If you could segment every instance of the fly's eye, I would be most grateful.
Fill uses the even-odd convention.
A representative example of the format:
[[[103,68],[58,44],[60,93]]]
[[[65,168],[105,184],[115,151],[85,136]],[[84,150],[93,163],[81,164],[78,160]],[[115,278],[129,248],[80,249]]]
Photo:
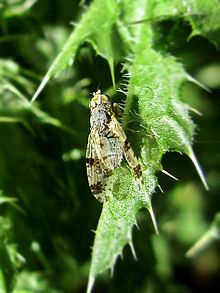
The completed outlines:
[[[101,101],[104,103],[109,103],[109,100],[107,96],[105,95],[101,95]]]

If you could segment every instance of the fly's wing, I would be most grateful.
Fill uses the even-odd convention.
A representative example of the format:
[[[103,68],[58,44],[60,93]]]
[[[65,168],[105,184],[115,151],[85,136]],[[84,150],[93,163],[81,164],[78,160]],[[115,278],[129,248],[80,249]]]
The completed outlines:
[[[96,152],[97,141],[94,141],[94,137],[90,134],[88,138],[88,142],[86,154],[86,163],[88,182],[92,193],[99,201],[104,202],[108,200],[108,186],[111,185],[111,181],[109,177],[112,173],[112,169],[103,164],[103,159],[97,151]]]
[[[113,171],[114,169],[120,165],[123,159],[123,151],[122,146],[118,137],[117,136],[113,136],[107,137],[99,136],[97,132],[96,139],[97,142],[96,147],[96,151],[99,158],[103,166],[108,169]]]
[[[111,129],[112,127],[118,135],[118,136],[120,143],[121,146],[123,150],[123,154],[126,160],[128,165],[132,170],[137,178],[141,178],[142,180],[142,172],[141,167],[136,156],[135,155],[133,149],[132,149],[130,144],[122,127],[118,121],[115,117],[112,117],[111,123],[112,123]]]

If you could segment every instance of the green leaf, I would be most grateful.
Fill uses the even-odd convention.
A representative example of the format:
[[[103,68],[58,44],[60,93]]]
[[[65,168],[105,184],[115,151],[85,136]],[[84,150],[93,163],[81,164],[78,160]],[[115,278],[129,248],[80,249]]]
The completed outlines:
[[[218,0],[213,0],[209,1],[205,0],[192,0],[180,1],[176,0],[172,1],[166,0],[159,1],[155,1],[154,5],[152,5],[152,16],[146,19],[142,19],[142,21],[151,20],[158,20],[175,19],[180,17],[191,23],[192,29],[191,37],[198,35],[204,36],[217,46],[219,45],[220,35],[220,20],[219,16],[220,12],[220,4]],[[138,20],[141,21],[141,19]]]
[[[206,189],[208,189],[206,181],[192,149],[193,136],[194,132],[194,125],[189,114],[189,106],[180,101],[180,87],[184,81],[190,80],[189,76],[185,73],[181,65],[172,56],[166,57],[159,54],[152,49],[143,50],[141,46],[137,48],[136,56],[139,56],[134,61],[132,65],[128,67],[131,77],[129,83],[128,99],[132,99],[133,96],[138,97],[138,102],[140,118],[141,123],[145,129],[143,136],[144,141],[142,150],[143,162],[147,161],[148,167],[151,160],[153,164],[160,161],[163,154],[168,151],[176,151],[187,154],[191,159],[196,168],[203,183]],[[129,106],[133,102],[128,100],[126,111],[127,115],[130,110]],[[155,156],[151,158],[146,157],[148,153],[152,152],[153,148]],[[160,169],[158,165],[154,172]],[[168,132],[170,135],[163,135]]]
[[[207,38],[208,39],[217,46],[219,45],[220,39],[220,20],[219,16],[220,12],[220,2],[217,0],[208,1],[206,0],[200,0],[194,1],[190,0],[191,4],[192,10],[189,10],[189,17],[187,17],[190,22],[192,26],[193,32],[192,30],[191,36],[197,35],[201,35]]]
[[[99,0],[94,0],[79,22],[76,26],[60,53],[54,61],[47,73],[38,89],[32,98],[32,102],[35,100],[50,78],[55,76],[67,67],[72,65],[79,47],[86,42],[91,43],[96,52],[108,60],[112,74],[113,82],[114,84],[113,62],[115,62],[122,58],[126,53],[126,46],[122,44],[124,38],[122,38],[120,30],[117,25],[117,19],[119,15],[119,7],[115,0],[109,0],[105,1]]]
[[[193,258],[198,256],[199,255],[209,247],[212,243],[220,240],[220,212],[218,212],[215,216],[214,220],[207,232],[187,251],[186,255],[187,257],[191,257]]]
[[[97,229],[95,233],[95,239],[92,254],[92,262],[90,270],[90,277],[87,292],[91,291],[95,279],[97,275],[101,274],[110,268],[113,273],[115,263],[118,256],[122,255],[123,247],[127,244],[129,244],[134,257],[136,260],[136,256],[132,241],[132,232],[133,226],[137,225],[135,215],[143,206],[149,210],[154,221],[155,221],[151,204],[150,197],[157,183],[155,176],[148,176],[148,186],[145,185],[141,192],[137,189],[136,180],[131,173],[126,167],[121,167],[116,169],[113,176],[113,181],[115,182],[113,190],[113,195],[108,202],[104,203]]]
[[[154,2],[146,2],[150,8],[147,15],[139,14],[142,10],[141,6],[146,5],[144,0],[136,6],[135,2],[123,1],[117,2],[113,0],[101,1],[103,0],[94,0],[80,21],[76,26],[69,38],[66,42],[62,50],[52,64],[33,97],[32,102],[36,99],[44,87],[50,79],[58,74],[67,67],[72,65],[75,59],[76,54],[79,48],[83,43],[88,42],[92,44],[96,52],[108,60],[112,76],[113,84],[115,86],[114,75],[114,63],[120,60],[128,54],[133,40],[129,35],[126,27],[129,23],[126,21],[135,22],[148,20],[168,19],[171,17],[183,17],[191,23],[193,30],[191,36],[199,34],[206,36],[213,42],[217,44],[219,37],[220,25],[220,21],[218,16],[220,11],[220,5],[218,0],[206,1],[195,0],[190,0],[182,2],[177,0],[171,2],[166,0]],[[120,18],[120,11],[122,11],[122,20]],[[127,17],[123,17],[124,13]]]
[[[12,259],[12,256],[10,250],[10,246],[7,240],[9,232],[11,226],[9,220],[6,218],[0,217],[0,265],[0,269],[1,275],[3,279],[4,288],[3,291],[7,293],[12,291],[14,279],[15,278],[16,266]]]
[[[26,118],[27,114],[31,113],[32,117],[37,118],[39,122],[44,124],[48,124],[61,129],[73,135],[76,135],[75,131],[72,128],[65,125],[60,121],[47,113],[39,109],[38,105],[30,107],[30,105],[27,98],[23,92],[18,89],[14,84],[14,83],[26,89],[31,87],[31,83],[25,76],[21,75],[22,70],[16,63],[9,60],[0,60],[0,95],[2,95],[2,99],[0,103],[2,110],[0,110],[0,123],[21,123],[33,134],[33,130]]]
[[[59,293],[61,292],[57,290],[52,288],[48,282],[43,276],[43,275],[37,272],[22,271],[22,272],[18,274],[16,280],[16,284],[13,292],[16,293],[25,293],[42,292],[55,293]]]
[[[187,154],[193,162],[203,182],[206,189],[208,189],[206,181],[193,152],[192,147],[194,131],[195,126],[189,114],[190,107],[181,101],[181,87],[184,81],[194,81],[184,70],[182,65],[176,61],[174,57],[157,52],[152,46],[153,42],[154,32],[150,23],[142,23],[136,24],[136,32],[131,28],[131,34],[135,34],[135,41],[130,46],[133,52],[133,57],[129,62],[125,62],[124,66],[127,72],[128,82],[128,88],[125,106],[125,114],[123,124],[126,125],[131,118],[131,111],[136,111],[136,123],[141,126],[135,140],[140,149],[140,157],[143,169],[144,185],[140,193],[135,187],[136,182],[132,175],[123,173],[123,168],[120,168],[115,172],[113,193],[114,197],[108,202],[104,204],[96,233],[92,256],[92,261],[89,282],[87,292],[90,292],[97,275],[103,273],[108,267],[112,270],[118,255],[121,255],[123,247],[128,243],[133,249],[131,237],[132,228],[135,224],[135,216],[140,208],[147,207],[152,215],[151,199],[153,192],[158,184],[156,174],[158,171],[162,170],[161,161],[163,154],[169,151],[175,151]],[[147,19],[151,17],[151,11],[153,11],[153,2],[145,1],[145,5],[143,18]]]
[[[0,2],[0,8],[2,9],[2,13],[4,17],[4,18],[8,18],[12,17],[19,16],[27,12],[37,1],[38,0],[29,0],[15,1],[5,0],[7,1],[2,1],[3,3],[1,4]]]

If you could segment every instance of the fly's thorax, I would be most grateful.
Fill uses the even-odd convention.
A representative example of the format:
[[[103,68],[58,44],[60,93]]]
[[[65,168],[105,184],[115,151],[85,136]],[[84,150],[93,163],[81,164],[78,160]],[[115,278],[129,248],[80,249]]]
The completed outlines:
[[[91,113],[90,118],[90,123],[91,129],[93,129],[100,133],[102,133],[107,126],[110,122],[111,121],[111,117],[113,114],[113,112],[111,108],[111,104],[108,99],[105,95],[96,95],[95,93],[95,95],[91,101],[90,104],[90,109]]]
[[[107,127],[111,120],[111,115],[110,113],[105,111],[101,105],[100,106],[95,108],[91,111],[90,122],[91,129],[95,130],[100,133]]]

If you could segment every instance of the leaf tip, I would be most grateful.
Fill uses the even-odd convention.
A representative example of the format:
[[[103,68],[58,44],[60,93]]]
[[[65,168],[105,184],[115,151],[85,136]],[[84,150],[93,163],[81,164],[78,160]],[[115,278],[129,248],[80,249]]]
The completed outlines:
[[[192,149],[190,147],[189,153],[188,155],[191,160],[193,163],[201,180],[203,184],[205,189],[208,191],[209,191],[209,187],[204,174],[202,169],[199,164],[195,155]]]
[[[129,244],[132,254],[135,260],[137,261],[137,257],[134,246],[131,240],[129,243]]]
[[[148,209],[149,212],[152,220],[156,235],[159,235],[159,231],[156,219],[154,213],[152,206],[150,204],[150,207]]]
[[[196,109],[190,106],[188,106],[189,111],[190,110],[199,116],[202,116],[202,113]]]
[[[205,90],[210,93],[212,91],[210,89],[200,82],[191,76],[192,75],[186,74],[187,79],[195,84],[200,87],[204,89]]]
[[[111,74],[112,82],[114,90],[116,88],[115,81],[115,76],[114,67],[114,63],[113,58],[109,58],[108,61],[109,66]]]
[[[45,86],[46,84],[49,80],[49,76],[47,74],[43,79],[35,93],[32,98],[30,104],[32,104],[37,98]]]
[[[86,293],[91,293],[92,291],[93,285],[94,287],[95,278],[91,275],[90,274],[87,286]]]
[[[205,249],[207,249],[214,240],[215,242],[215,232],[212,228],[206,232],[185,254],[187,258],[192,258],[196,257],[202,253]]]
[[[167,171],[166,170],[162,170],[161,172],[168,176],[177,181],[179,181],[179,179],[174,176]]]

